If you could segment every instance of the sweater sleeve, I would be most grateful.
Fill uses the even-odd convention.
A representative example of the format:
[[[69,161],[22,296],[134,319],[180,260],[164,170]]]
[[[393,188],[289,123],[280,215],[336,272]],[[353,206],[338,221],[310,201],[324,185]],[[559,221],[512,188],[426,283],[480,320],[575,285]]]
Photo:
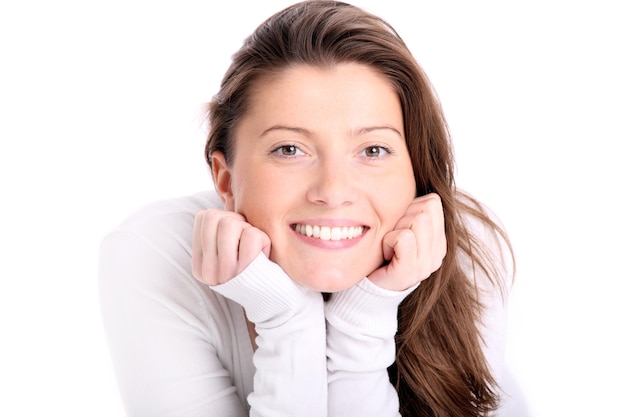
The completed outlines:
[[[248,397],[252,416],[325,416],[327,409],[326,403],[327,393],[326,352],[324,308],[322,296],[295,283],[279,266],[260,254],[241,274],[226,283],[212,287],[216,291],[242,305],[249,320],[253,322],[258,335],[256,339],[257,349],[253,358],[255,369],[253,392]]]
[[[418,285],[401,292],[389,291],[376,286],[366,278],[356,285],[344,291],[334,294],[326,304],[327,336],[328,400],[329,416],[357,416],[361,417],[374,416],[378,417],[399,416],[399,402],[397,394],[388,377],[387,369],[395,360],[395,343],[394,339],[397,329],[397,309],[401,301]]]

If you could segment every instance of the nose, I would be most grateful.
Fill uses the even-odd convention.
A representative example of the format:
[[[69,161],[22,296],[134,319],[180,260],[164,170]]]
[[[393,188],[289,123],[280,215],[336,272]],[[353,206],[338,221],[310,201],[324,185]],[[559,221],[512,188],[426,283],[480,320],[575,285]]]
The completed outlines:
[[[318,205],[322,205],[330,207],[337,207],[349,205],[355,202],[358,196],[358,183],[359,179],[347,160],[339,158],[334,158],[329,160],[319,161],[315,166],[314,172],[310,172],[310,184],[307,194],[308,200]]]

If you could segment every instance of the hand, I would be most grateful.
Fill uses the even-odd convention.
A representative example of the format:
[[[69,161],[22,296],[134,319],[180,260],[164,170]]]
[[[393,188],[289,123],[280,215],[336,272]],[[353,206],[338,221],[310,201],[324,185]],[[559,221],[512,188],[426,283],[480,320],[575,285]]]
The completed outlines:
[[[440,267],[447,251],[447,245],[445,233],[443,209],[440,197],[436,194],[432,193],[414,199],[403,216],[397,223],[394,229],[385,235],[382,242],[384,259],[389,262],[373,272],[368,278],[378,286],[389,290],[402,291],[427,278]]]
[[[196,213],[193,232],[192,255],[192,273],[196,279],[210,285],[216,285],[225,283],[239,274],[262,252],[269,257],[271,246],[271,242],[267,234],[249,224],[243,216],[235,212],[210,209]]]

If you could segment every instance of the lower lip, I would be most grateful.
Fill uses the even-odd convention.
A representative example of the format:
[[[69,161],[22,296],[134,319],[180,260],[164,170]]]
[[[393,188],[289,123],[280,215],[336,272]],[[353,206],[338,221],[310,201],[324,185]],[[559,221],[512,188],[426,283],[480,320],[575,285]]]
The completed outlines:
[[[292,229],[292,231],[298,239],[309,245],[314,246],[318,248],[325,249],[330,249],[334,250],[339,249],[345,249],[350,248],[358,244],[365,235],[369,229],[366,228],[361,235],[351,239],[331,240],[324,240],[317,238],[307,236],[301,234]]]

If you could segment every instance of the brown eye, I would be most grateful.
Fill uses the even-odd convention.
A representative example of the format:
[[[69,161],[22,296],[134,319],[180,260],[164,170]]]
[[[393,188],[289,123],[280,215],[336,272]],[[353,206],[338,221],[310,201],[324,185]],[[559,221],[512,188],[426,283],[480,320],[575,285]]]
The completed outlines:
[[[298,146],[292,144],[288,144],[286,145],[282,145],[275,148],[272,152],[277,154],[281,156],[290,157],[301,155],[303,154],[303,153],[299,148]]]
[[[381,146],[368,146],[362,151],[362,155],[369,158],[377,158],[382,156],[388,153],[390,153],[389,149]]]
[[[296,155],[297,151],[297,147],[293,145],[285,145],[278,148],[280,149],[280,153],[287,156],[291,156]]]

